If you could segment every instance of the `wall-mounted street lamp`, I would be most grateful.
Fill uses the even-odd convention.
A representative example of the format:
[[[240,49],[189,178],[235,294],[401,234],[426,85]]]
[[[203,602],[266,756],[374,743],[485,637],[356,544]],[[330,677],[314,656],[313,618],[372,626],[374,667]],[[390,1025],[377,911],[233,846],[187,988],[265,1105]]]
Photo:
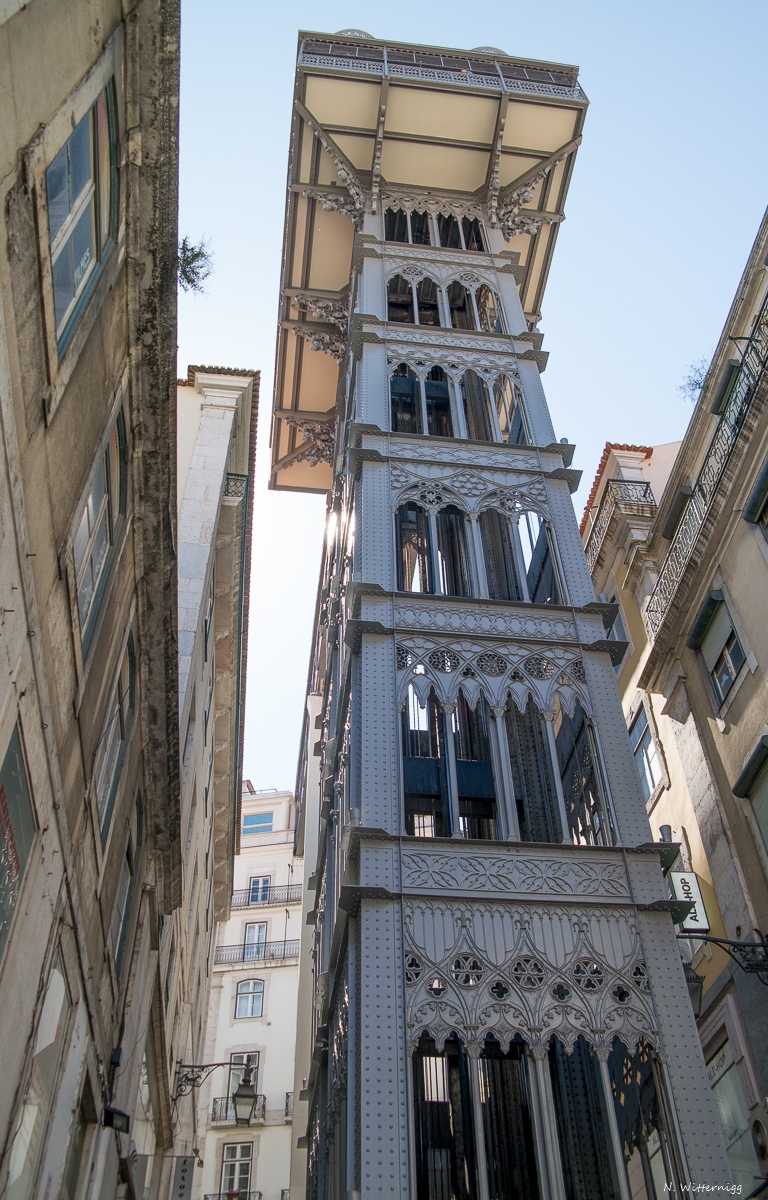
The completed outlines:
[[[759,940],[751,941],[738,941],[699,934],[695,932],[678,934],[678,938],[689,940],[693,938],[719,946],[736,962],[739,967],[747,973],[756,974],[761,983],[768,986],[768,944],[759,930],[754,930]]]
[[[232,1096],[236,1124],[246,1126],[250,1124],[257,1098],[255,1092],[252,1080],[252,1056],[248,1054],[241,1081]]]
[[[239,1125],[250,1125],[257,1098],[252,1080],[253,1070],[252,1056],[248,1054],[240,1083],[231,1097],[235,1113],[235,1122]],[[220,1062],[209,1064],[185,1064],[179,1061],[177,1067],[174,1090],[172,1101],[176,1101],[181,1097],[200,1087],[211,1072],[219,1067],[231,1068],[231,1062]]]

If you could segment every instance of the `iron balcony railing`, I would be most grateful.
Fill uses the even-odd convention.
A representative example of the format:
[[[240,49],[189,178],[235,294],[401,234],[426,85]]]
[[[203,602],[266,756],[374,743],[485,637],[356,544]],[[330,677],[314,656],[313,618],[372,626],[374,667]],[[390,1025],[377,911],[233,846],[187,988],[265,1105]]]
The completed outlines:
[[[231,1097],[218,1097],[213,1099],[212,1106],[212,1123],[235,1123],[235,1108]],[[252,1117],[254,1121],[261,1122],[265,1121],[266,1103],[266,1095],[257,1095]]]
[[[299,65],[414,80],[431,81],[551,97],[585,100],[585,95],[572,73],[517,63],[485,59],[480,55],[461,55],[387,48],[360,41],[306,39],[302,44]]]
[[[768,295],[766,295],[751,334],[744,347],[740,365],[713,438],[675,534],[663,563],[655,586],[644,612],[644,619],[651,642],[655,640],[672,605],[676,592],[717,492],[768,361]]]
[[[254,1191],[248,1191],[236,1189],[229,1190],[231,1191],[211,1194],[206,1194],[203,1200],[262,1200],[262,1193],[260,1190]]]
[[[262,889],[243,889],[233,891],[231,904],[232,908],[281,906],[301,903],[302,895],[302,888],[301,884],[291,885],[272,886]]]
[[[290,940],[265,942],[260,944],[244,944],[216,946],[214,961],[217,965],[225,964],[250,963],[270,963],[298,957],[300,949],[300,939]]]
[[[650,486],[647,482],[618,479],[609,479],[606,484],[596,518],[589,535],[586,546],[586,554],[588,567],[591,574],[597,561],[612,518],[617,509],[621,512],[637,515],[653,516],[656,509],[656,502]]]
[[[285,1097],[285,1117],[286,1121],[291,1120],[293,1115],[294,1099],[294,1093],[292,1092],[286,1092]]]

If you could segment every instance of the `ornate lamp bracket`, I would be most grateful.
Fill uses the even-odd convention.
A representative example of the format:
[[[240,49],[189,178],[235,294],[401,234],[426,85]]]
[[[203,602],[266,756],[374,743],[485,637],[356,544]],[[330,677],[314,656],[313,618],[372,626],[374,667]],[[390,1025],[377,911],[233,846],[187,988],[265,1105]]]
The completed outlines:
[[[172,1098],[174,1102],[194,1089],[199,1088],[211,1072],[218,1067],[230,1067],[231,1063],[220,1062],[209,1064],[184,1064],[180,1059],[177,1064],[174,1091]]]

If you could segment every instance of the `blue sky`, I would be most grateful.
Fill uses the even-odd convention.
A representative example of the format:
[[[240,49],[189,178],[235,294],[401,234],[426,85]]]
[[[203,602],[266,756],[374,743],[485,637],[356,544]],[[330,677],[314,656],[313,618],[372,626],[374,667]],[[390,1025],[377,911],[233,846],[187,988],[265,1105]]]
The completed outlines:
[[[265,491],[290,112],[298,29],[334,32],[354,25],[378,37],[464,48],[492,44],[514,55],[578,64],[590,107],[544,302],[541,327],[550,359],[543,381],[558,435],[578,444],[574,464],[585,473],[575,500],[580,515],[605,440],[654,444],[681,438],[692,410],[677,389],[691,363],[712,353],[768,199],[768,160],[763,150],[766,106],[764,51],[768,19],[765,0],[744,0],[732,10],[710,0],[630,3],[601,0],[547,0],[547,4],[503,5],[484,0],[432,3],[255,3],[244,0],[183,0],[182,13],[181,168],[180,230],[193,239],[209,238],[215,267],[204,296],[180,294],[179,374],[191,363],[258,368],[262,371],[246,721],[245,773],[257,787],[293,787],[323,530],[324,498]]]

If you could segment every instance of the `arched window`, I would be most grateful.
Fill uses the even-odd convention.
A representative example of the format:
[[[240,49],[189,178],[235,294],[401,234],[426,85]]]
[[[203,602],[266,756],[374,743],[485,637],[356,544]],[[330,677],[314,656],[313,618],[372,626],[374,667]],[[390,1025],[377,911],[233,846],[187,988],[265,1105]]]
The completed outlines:
[[[428,1035],[423,1035],[413,1056],[416,1158],[416,1200],[467,1200],[478,1195],[468,1056],[454,1034],[446,1039],[444,1049],[439,1052],[435,1043]]]
[[[572,1200],[618,1200],[619,1195],[611,1146],[610,1126],[607,1119],[606,1106],[611,1098],[604,1096],[597,1059],[581,1035],[570,1054],[557,1037],[550,1041],[549,1065],[561,1159],[565,1178],[565,1194]],[[647,1194],[644,1186],[641,1194]]]
[[[473,440],[480,441],[494,441],[493,426],[490,410],[488,391],[484,381],[474,370],[468,370],[461,379],[461,390],[468,437]]]
[[[404,591],[432,593],[434,589],[432,577],[430,536],[428,515],[424,509],[414,502],[409,502],[399,507],[396,514],[398,586],[399,590]]]
[[[506,376],[501,376],[494,384],[494,398],[502,441],[509,444],[528,445],[529,441],[526,430],[521,399],[519,391],[515,384]]]
[[[462,218],[462,230],[465,249],[478,252],[484,252],[485,248],[480,223],[477,218],[470,218],[466,216]]]
[[[499,298],[487,285],[483,284],[477,289],[476,298],[479,326],[480,330],[487,333],[501,334],[505,332],[501,310],[501,306]]]
[[[519,537],[525,572],[528,597],[532,603],[543,604],[562,604],[562,595],[545,521],[535,512],[526,512],[521,515],[518,525]]]
[[[543,720],[533,700],[530,697],[522,714],[509,696],[505,714],[505,720],[513,789],[521,840],[535,842],[562,842],[563,833],[558,813],[558,802],[548,735]]]
[[[440,245],[445,248],[457,249],[462,247],[460,228],[457,218],[451,214],[448,215],[440,213],[437,218],[440,241]]]
[[[388,208],[385,213],[385,240],[390,242],[409,243],[417,245],[431,245],[429,214],[425,212],[411,211],[407,212],[401,208],[397,209]]]
[[[396,433],[417,434],[422,433],[421,407],[418,377],[406,364],[399,364],[390,380],[391,410],[391,430]]]
[[[413,290],[410,281],[399,275],[395,275],[388,281],[387,290],[388,309],[387,318],[389,322],[415,324]]]
[[[471,579],[464,514],[456,506],[450,505],[440,510],[437,516],[437,543],[438,567],[443,594],[453,596],[468,596],[472,594]]]
[[[516,566],[514,545],[508,519],[497,510],[489,509],[480,514],[479,522],[489,598],[499,600],[517,602],[525,599],[520,583]]]
[[[537,1166],[529,1068],[523,1043],[517,1035],[506,1052],[499,1043],[489,1035],[486,1039],[479,1060],[481,1106],[489,1188],[489,1194],[497,1200],[537,1200],[540,1195]]]
[[[416,287],[417,307],[417,323],[424,326],[441,326],[441,321],[439,303],[439,292],[438,285],[428,276],[419,281]]]
[[[460,688],[452,721],[457,777],[459,816],[461,832],[464,837],[485,840],[496,840],[496,801],[488,724],[487,704],[484,697],[480,697],[475,708],[471,709],[463,692]]]
[[[453,431],[448,380],[444,370],[438,366],[434,366],[430,371],[424,383],[428,431],[431,436],[452,437]]]
[[[611,845],[613,841],[603,782],[592,733],[581,703],[576,699],[573,716],[567,714],[558,696],[556,700],[554,724],[558,762],[570,835],[574,844],[589,845]]]
[[[447,288],[447,296],[450,315],[451,327],[457,329],[476,330],[475,314],[471,296],[467,289],[459,281],[452,281]]]
[[[262,980],[251,979],[240,981],[237,986],[236,1007],[235,1015],[238,1019],[242,1018],[261,1017],[263,1010],[263,1002],[264,984]]]
[[[408,232],[408,215],[402,208],[396,209],[388,208],[385,213],[385,240],[391,242],[408,243],[409,239]]]
[[[425,837],[449,836],[450,826],[444,746],[444,718],[432,688],[426,704],[422,705],[412,684],[408,690],[406,706],[402,714],[402,751],[406,833],[412,836]]]
[[[615,1039],[607,1062],[623,1158],[628,1178],[653,1180],[656,1186],[651,1195],[655,1200],[664,1196],[664,1183],[674,1176],[663,1112],[657,1085],[653,1049],[645,1039],[641,1039],[636,1051],[630,1052],[621,1041]],[[747,1177],[751,1187],[753,1176],[751,1171]]]

